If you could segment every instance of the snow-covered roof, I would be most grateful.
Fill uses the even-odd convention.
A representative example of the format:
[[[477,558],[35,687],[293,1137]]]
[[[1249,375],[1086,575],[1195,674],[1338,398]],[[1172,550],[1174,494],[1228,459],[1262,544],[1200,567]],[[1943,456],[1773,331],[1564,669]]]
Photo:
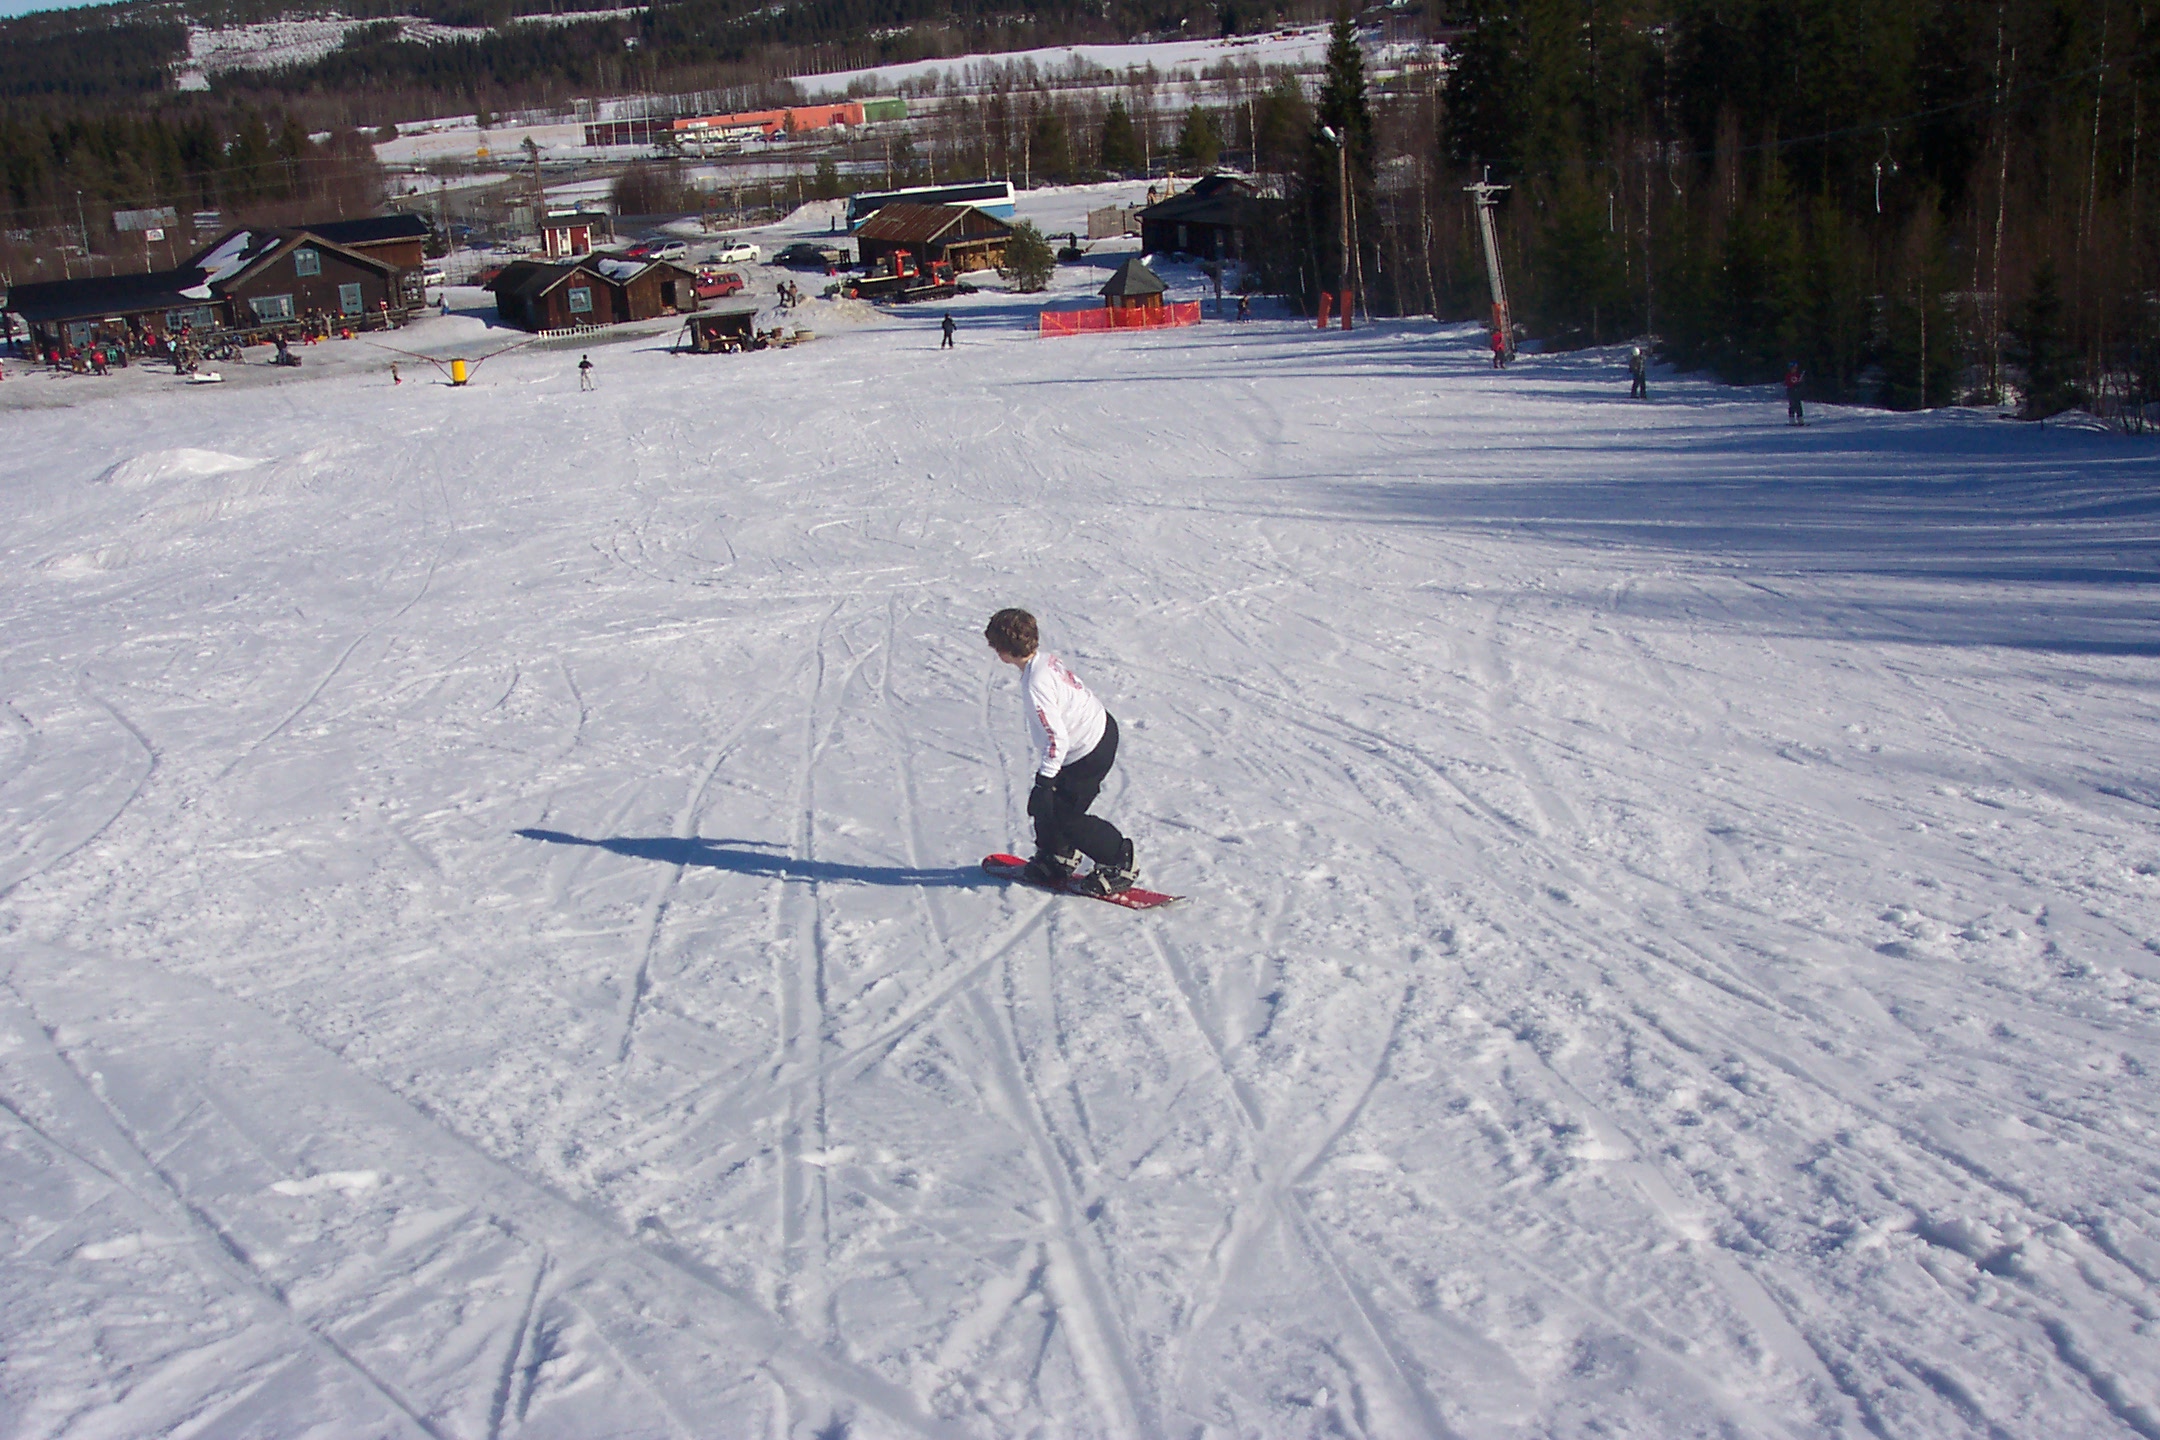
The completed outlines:
[[[236,274],[255,258],[258,249],[254,232],[242,228],[231,233],[195,262],[204,272],[204,295],[207,299],[208,289]]]

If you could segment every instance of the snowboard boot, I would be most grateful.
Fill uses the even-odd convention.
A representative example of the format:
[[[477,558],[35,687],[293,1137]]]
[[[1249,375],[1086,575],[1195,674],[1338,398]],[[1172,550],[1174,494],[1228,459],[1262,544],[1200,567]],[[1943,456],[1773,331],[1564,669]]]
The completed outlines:
[[[1037,884],[1053,888],[1063,887],[1069,882],[1081,859],[1077,851],[1069,849],[1061,852],[1051,853],[1039,852],[1028,861],[1022,872],[1022,878]]]
[[[1074,883],[1072,887],[1077,893],[1092,897],[1103,897],[1119,893],[1131,888],[1138,878],[1133,842],[1128,838],[1123,841],[1118,860],[1111,865],[1098,865],[1087,875]]]

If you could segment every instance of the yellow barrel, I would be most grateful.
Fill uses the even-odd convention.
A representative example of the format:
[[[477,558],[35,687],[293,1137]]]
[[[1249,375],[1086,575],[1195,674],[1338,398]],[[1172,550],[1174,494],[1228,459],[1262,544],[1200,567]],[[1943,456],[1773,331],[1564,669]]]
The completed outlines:
[[[467,363],[463,358],[450,360],[450,371],[451,383],[455,386],[461,386],[467,383],[469,371]]]

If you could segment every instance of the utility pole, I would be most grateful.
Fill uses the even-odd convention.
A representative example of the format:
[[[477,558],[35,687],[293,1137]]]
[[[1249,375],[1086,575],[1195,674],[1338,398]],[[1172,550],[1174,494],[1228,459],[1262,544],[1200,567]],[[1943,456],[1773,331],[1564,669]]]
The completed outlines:
[[[547,220],[539,148],[529,133],[525,137],[523,145],[532,169],[533,198],[532,219],[535,232],[544,235]]]
[[[1352,293],[1349,279],[1351,248],[1351,229],[1347,138],[1330,126],[1320,125],[1320,134],[1337,149],[1339,174],[1338,207],[1340,238],[1336,289],[1341,318],[1341,328],[1346,331],[1352,329],[1351,310]]]
[[[1497,196],[1512,188],[1505,185],[1494,185],[1486,178],[1463,188],[1472,196],[1478,212],[1480,232],[1491,297],[1493,330],[1500,337],[1502,357],[1508,361],[1515,357],[1511,316],[1499,253],[1494,215]],[[1489,166],[1484,173],[1489,177]]]

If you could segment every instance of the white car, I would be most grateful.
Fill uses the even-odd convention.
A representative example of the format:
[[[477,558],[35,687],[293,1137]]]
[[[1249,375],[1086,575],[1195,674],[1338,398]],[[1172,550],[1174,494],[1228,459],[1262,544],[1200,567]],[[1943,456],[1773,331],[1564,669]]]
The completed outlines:
[[[424,270],[422,278],[424,286],[439,287],[446,284],[446,274],[440,267],[430,266]]]
[[[675,261],[685,259],[688,253],[687,243],[680,240],[672,240],[661,244],[653,251],[653,258],[664,261]]]
[[[715,263],[758,262],[762,253],[757,245],[749,242],[737,240],[724,243],[714,252],[713,259]]]

